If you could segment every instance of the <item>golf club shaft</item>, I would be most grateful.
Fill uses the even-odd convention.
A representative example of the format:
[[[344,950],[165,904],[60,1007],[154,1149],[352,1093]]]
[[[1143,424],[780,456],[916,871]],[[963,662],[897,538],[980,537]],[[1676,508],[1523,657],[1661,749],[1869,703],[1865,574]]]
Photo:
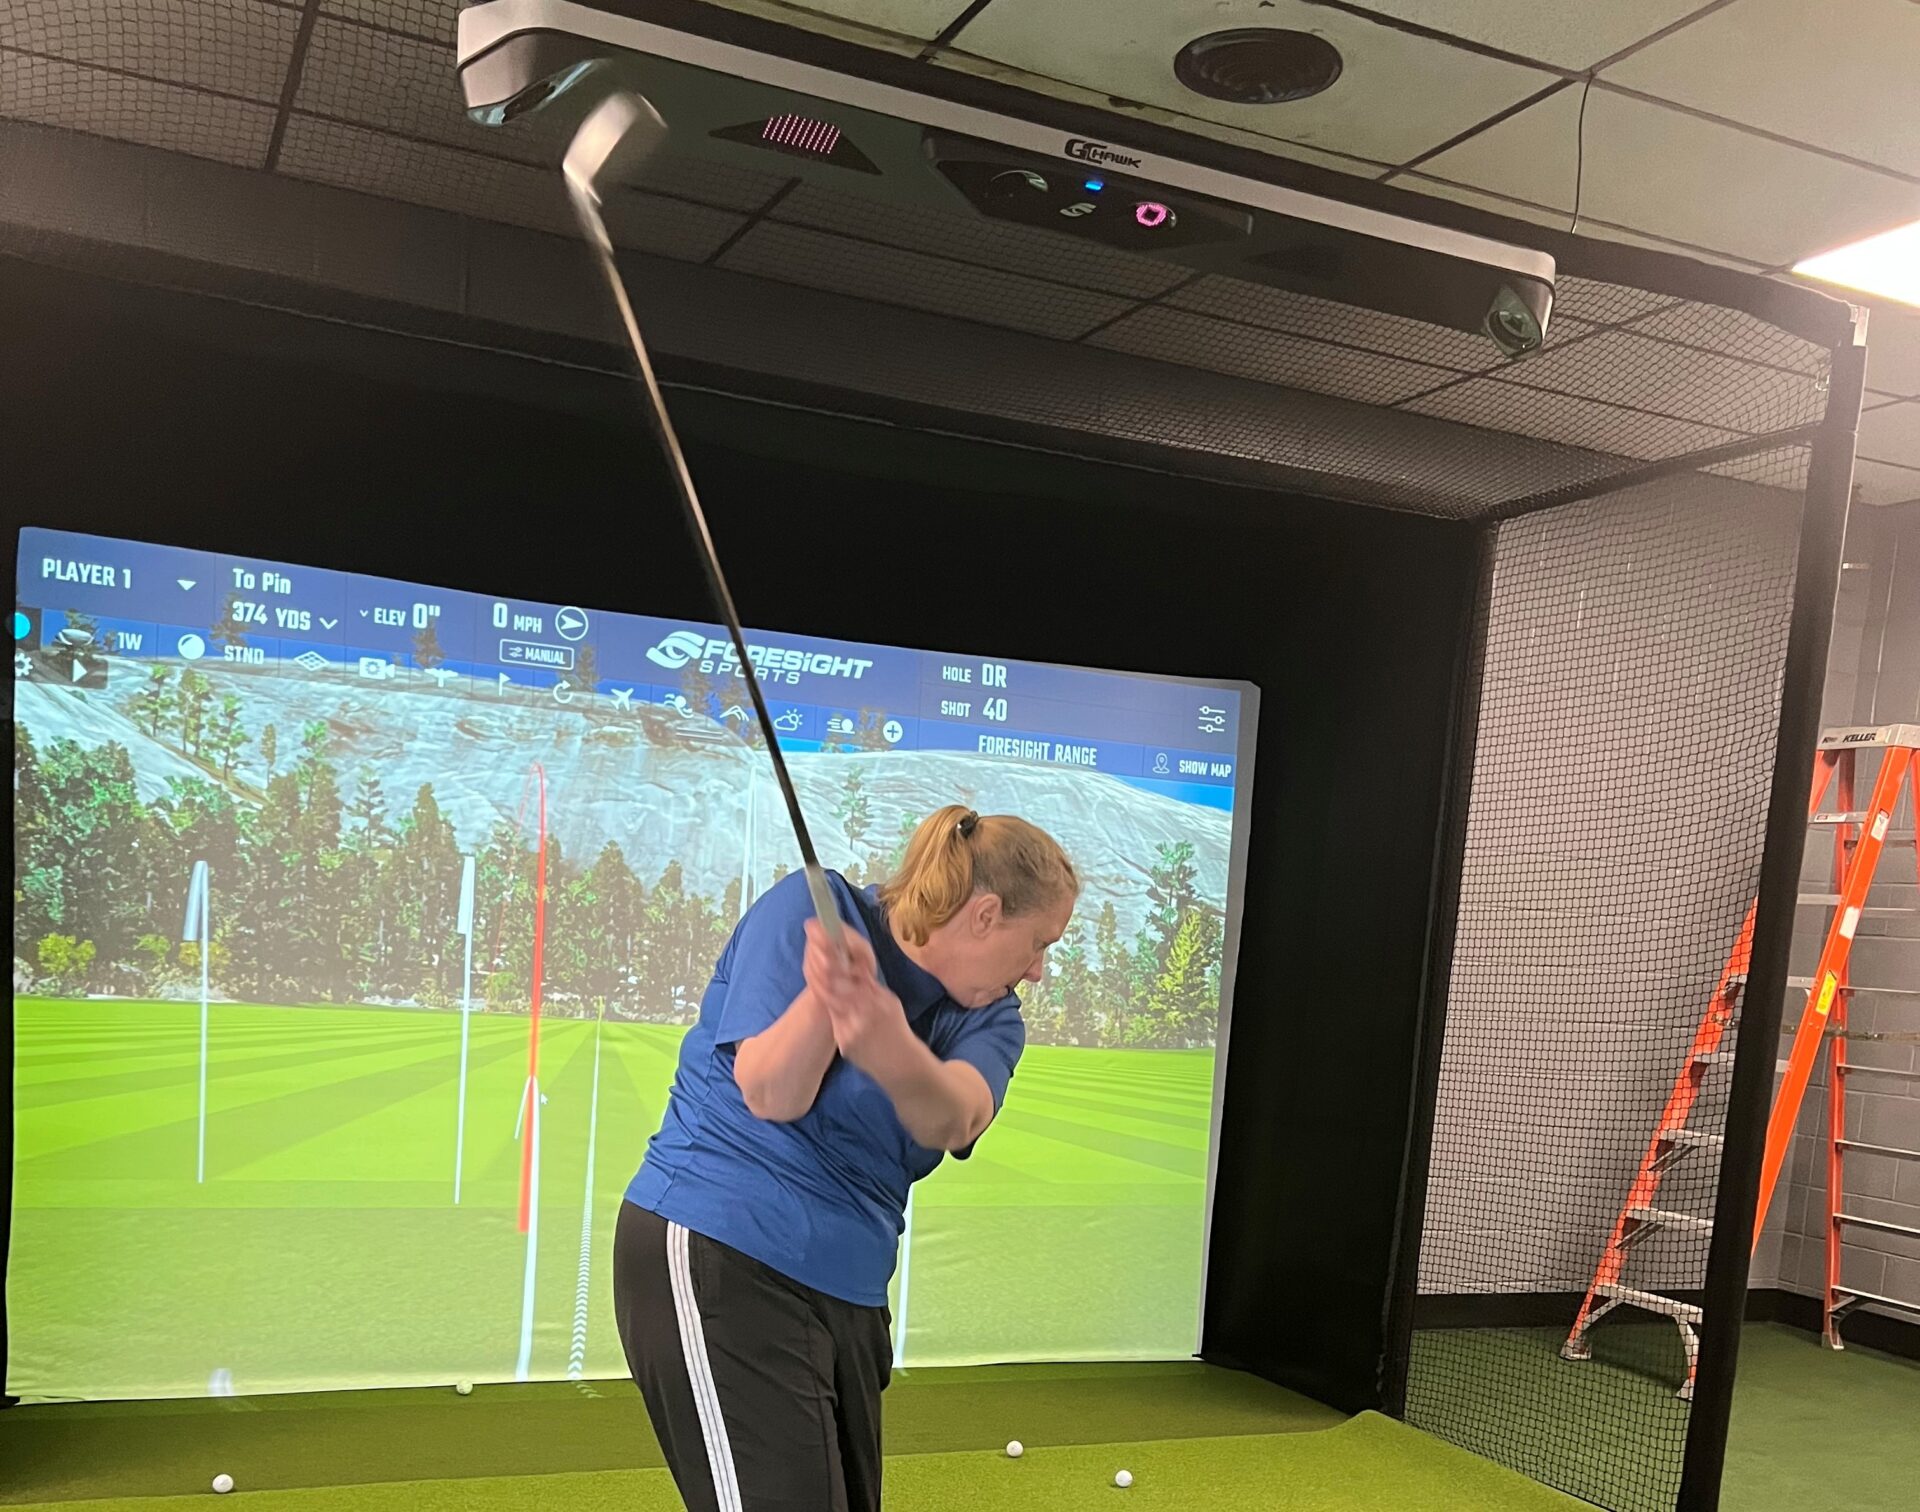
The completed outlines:
[[[586,237],[617,305],[646,395],[643,407],[649,426],[666,457],[682,511],[699,548],[711,591],[726,624],[797,840],[814,909],[828,935],[837,945],[841,938],[841,919],[818,858],[748,651],[741,625],[707,522],[614,255],[612,244],[599,208],[590,193],[569,182],[570,195]]]

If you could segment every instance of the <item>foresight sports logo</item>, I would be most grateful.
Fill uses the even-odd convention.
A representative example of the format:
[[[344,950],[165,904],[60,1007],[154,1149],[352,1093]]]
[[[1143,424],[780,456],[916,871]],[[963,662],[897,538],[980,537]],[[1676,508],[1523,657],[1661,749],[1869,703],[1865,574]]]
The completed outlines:
[[[1064,151],[1067,156],[1085,162],[1137,168],[1141,166],[1141,159],[1137,156],[1118,151],[1104,144],[1084,139],[1074,138],[1067,141]]]
[[[796,684],[802,674],[859,679],[874,665],[871,660],[797,649],[750,645],[747,649],[757,676],[763,682]],[[650,661],[663,668],[677,672],[696,662],[701,672],[709,674],[738,673],[738,660],[730,640],[710,638],[693,630],[675,630],[646,652]]]

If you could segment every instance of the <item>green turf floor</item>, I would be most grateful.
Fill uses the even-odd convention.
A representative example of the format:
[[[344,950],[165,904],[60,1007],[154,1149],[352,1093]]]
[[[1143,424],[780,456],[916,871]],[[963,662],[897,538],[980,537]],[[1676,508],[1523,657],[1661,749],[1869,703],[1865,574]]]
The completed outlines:
[[[1582,1504],[1435,1439],[1368,1414],[1353,1420],[1259,1380],[1194,1364],[1111,1364],[906,1370],[888,1396],[888,1512],[1061,1512],[1114,1504],[1113,1471],[1127,1467],[1137,1478],[1124,1506],[1201,1512],[1571,1512]],[[665,1512],[676,1506],[634,1391],[621,1382],[483,1387],[464,1400],[445,1390],[33,1406],[0,1413],[0,1503],[77,1512],[92,1508],[157,1512],[178,1495],[202,1494],[215,1472],[234,1474],[247,1506],[296,1512],[547,1509]],[[1834,1355],[1804,1333],[1766,1324],[1746,1331],[1725,1484],[1726,1512],[1910,1512],[1920,1472],[1920,1365],[1857,1349]],[[1016,1435],[1031,1447],[1017,1464],[995,1450]]]
[[[1017,1462],[991,1450],[912,1455],[889,1459],[886,1501],[889,1512],[973,1512],[999,1508],[1015,1512],[1068,1512],[1113,1507],[1123,1494],[1126,1508],[1218,1512],[1284,1508],[1288,1512],[1577,1512],[1580,1504],[1376,1414],[1367,1414],[1314,1433],[1149,1441],[1113,1446],[1035,1448]],[[678,1512],[680,1504],[664,1469],[377,1484],[252,1493],[244,1504],[284,1512],[590,1512]],[[70,1512],[153,1512],[154,1499],[124,1498],[57,1505]],[[1114,1472],[1129,1468],[1136,1479],[1124,1494],[1113,1485]]]

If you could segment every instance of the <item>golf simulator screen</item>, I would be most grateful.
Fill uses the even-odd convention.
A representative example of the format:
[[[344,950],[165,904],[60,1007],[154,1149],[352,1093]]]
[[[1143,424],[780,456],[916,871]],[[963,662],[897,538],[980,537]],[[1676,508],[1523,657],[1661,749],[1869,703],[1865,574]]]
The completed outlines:
[[[665,1103],[678,1049],[723,943],[743,910],[799,858],[732,647],[717,626],[459,591],[244,558],[30,528],[21,534],[14,620],[16,1127],[8,1391],[34,1399],[169,1396],[624,1374],[608,1296],[613,1218]],[[1025,816],[1059,837],[1085,879],[1079,909],[1042,982],[1022,988],[1030,1042],[1001,1115],[970,1161],[948,1161],[915,1192],[894,1284],[895,1350],[903,1363],[1187,1357],[1196,1347],[1212,1146],[1232,978],[1256,694],[1252,687],[1018,662],[985,645],[950,652],[835,642],[755,629],[748,644],[823,861],[862,885],[890,874],[915,823],[946,802]]]

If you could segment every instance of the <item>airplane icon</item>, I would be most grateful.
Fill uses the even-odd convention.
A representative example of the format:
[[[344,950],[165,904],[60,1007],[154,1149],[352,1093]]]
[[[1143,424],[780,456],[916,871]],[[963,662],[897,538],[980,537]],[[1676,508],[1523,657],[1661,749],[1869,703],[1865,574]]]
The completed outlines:
[[[630,709],[634,688],[611,688],[609,692],[616,709]]]

